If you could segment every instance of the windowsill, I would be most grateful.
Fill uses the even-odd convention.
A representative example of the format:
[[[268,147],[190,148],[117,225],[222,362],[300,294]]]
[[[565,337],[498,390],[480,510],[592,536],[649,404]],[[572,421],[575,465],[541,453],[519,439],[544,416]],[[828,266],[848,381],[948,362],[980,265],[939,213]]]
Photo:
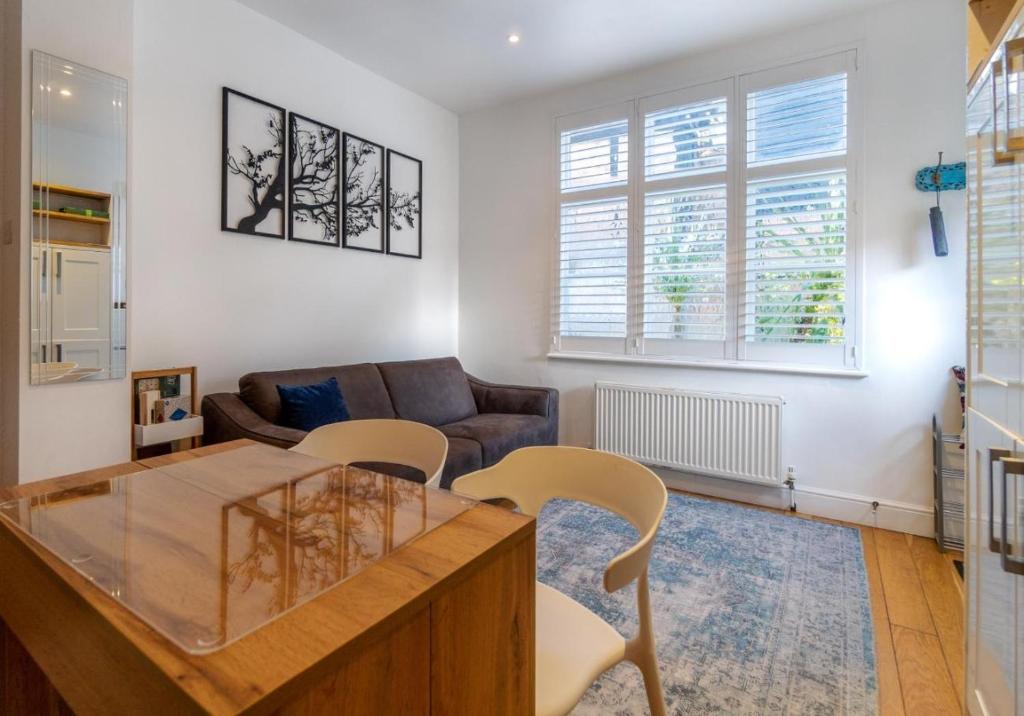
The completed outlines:
[[[652,366],[664,366],[719,370],[727,370],[821,376],[847,378],[864,378],[870,374],[864,369],[834,368],[787,363],[771,363],[747,361],[680,359],[657,357],[645,357],[597,353],[561,351],[548,353],[547,358],[551,359],[614,363]]]

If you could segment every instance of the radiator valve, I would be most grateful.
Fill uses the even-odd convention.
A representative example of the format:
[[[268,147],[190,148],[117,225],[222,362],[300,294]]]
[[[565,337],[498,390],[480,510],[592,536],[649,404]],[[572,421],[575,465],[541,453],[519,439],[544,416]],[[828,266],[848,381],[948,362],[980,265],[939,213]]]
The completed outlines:
[[[789,509],[792,513],[797,511],[797,505],[795,499],[795,484],[796,480],[795,475],[795,468],[792,466],[788,466],[786,477],[784,484],[789,490]]]

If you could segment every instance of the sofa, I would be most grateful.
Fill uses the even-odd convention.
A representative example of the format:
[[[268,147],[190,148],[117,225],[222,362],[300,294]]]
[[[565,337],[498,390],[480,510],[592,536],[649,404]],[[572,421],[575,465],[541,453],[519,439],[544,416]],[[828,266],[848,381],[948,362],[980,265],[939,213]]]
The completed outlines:
[[[550,388],[492,384],[469,376],[455,357],[251,373],[239,379],[239,393],[217,393],[204,396],[201,409],[204,420],[204,445],[247,438],[287,449],[305,438],[306,432],[280,425],[281,404],[276,385],[308,385],[336,377],[352,419],[397,418],[433,425],[448,437],[449,450],[440,485],[446,489],[457,476],[493,465],[514,449],[534,445],[555,445],[558,441],[558,391]],[[384,470],[411,479],[423,478],[410,468],[405,470]]]

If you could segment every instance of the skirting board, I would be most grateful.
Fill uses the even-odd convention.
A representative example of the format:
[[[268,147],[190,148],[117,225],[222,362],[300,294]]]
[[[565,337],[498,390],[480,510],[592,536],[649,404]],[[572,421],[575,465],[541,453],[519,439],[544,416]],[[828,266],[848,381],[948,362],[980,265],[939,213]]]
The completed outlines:
[[[934,512],[928,507],[892,501],[880,501],[876,511],[871,506],[875,498],[812,487],[801,487],[798,481],[794,492],[798,513],[843,521],[934,538]],[[670,488],[762,506],[780,509],[789,509],[789,488],[768,487],[735,481],[683,473],[662,468],[652,468]]]

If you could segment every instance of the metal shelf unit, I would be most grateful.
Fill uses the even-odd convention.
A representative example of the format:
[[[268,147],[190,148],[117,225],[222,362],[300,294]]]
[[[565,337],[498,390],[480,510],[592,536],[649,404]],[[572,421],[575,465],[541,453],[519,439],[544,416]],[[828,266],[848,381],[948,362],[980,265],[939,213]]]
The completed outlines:
[[[932,417],[935,537],[940,549],[944,551],[951,549],[963,551],[964,547],[964,479],[962,437],[958,434],[947,434],[942,432],[942,427],[936,415]],[[955,460],[958,454],[959,460]]]

